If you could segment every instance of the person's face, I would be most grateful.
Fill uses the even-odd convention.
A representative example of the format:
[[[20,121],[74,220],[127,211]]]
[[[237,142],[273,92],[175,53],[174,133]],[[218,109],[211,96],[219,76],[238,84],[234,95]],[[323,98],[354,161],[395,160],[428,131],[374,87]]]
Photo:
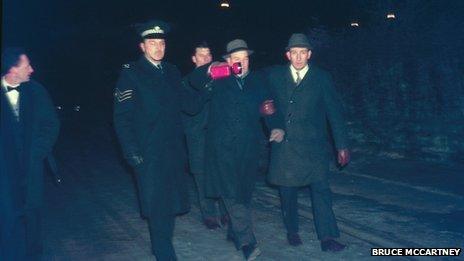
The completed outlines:
[[[238,51],[233,53],[226,59],[229,66],[231,66],[235,63],[240,62],[242,67],[242,75],[246,74],[249,70],[249,60],[248,51],[244,50],[242,51]]]
[[[192,60],[196,67],[199,67],[206,64],[211,62],[212,60],[212,56],[209,48],[196,48],[195,53],[192,57]]]
[[[286,52],[286,55],[291,64],[296,70],[300,70],[304,68],[308,63],[309,60],[311,56],[311,51],[306,48],[302,47],[294,47],[292,48]]]
[[[145,57],[153,62],[160,62],[163,60],[165,53],[165,40],[163,39],[145,39],[141,44],[140,42],[140,47],[143,52],[145,56]]]
[[[10,74],[11,72],[15,79],[18,83],[21,83],[29,81],[31,75],[34,71],[27,56],[24,54],[20,56],[20,58],[18,64],[10,69]]]

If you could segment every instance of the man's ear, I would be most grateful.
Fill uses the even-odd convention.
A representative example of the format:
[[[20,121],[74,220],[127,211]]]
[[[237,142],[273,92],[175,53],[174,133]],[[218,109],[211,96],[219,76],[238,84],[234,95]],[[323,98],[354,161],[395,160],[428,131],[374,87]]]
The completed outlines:
[[[311,58],[312,52],[310,49],[308,52],[308,59],[306,60],[309,60]]]
[[[144,51],[145,53],[145,46],[143,42],[142,41],[139,45],[139,46],[143,53]]]
[[[287,51],[286,54],[287,59],[290,61],[291,59],[290,51]]]
[[[197,62],[197,60],[195,56],[190,57],[192,58],[192,61],[195,65]]]

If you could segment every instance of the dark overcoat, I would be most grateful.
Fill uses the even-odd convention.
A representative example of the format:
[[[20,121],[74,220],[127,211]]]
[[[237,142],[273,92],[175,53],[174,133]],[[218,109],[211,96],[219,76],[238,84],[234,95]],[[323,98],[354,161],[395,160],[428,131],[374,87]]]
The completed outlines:
[[[189,167],[191,172],[195,174],[204,174],[204,162],[205,140],[209,110],[209,100],[200,108],[202,109],[193,114],[184,113],[183,117],[188,151]],[[206,73],[207,65],[196,69],[183,78],[184,87],[189,89],[189,91],[195,91],[203,89],[203,91],[208,91],[211,83],[211,78]]]
[[[169,214],[177,214],[189,211],[188,189],[185,170],[186,158],[186,152],[184,142],[184,134],[181,116],[183,107],[188,107],[179,71],[174,65],[163,62],[163,71],[156,69],[143,55],[137,62],[124,65],[114,93],[115,98],[114,109],[114,125],[125,157],[132,155],[139,155],[143,157],[144,162],[135,168],[136,172],[142,207],[142,213],[149,215],[155,210],[162,210]]]
[[[20,93],[18,102],[19,108],[19,121],[17,121],[3,88],[1,92],[1,124],[4,156],[1,160],[5,160],[9,162],[0,162],[2,166],[2,183],[6,181],[1,188],[10,193],[5,197],[2,196],[2,211],[9,212],[5,214],[9,219],[8,223],[14,226],[10,232],[12,236],[11,240],[17,240],[18,244],[31,241],[28,239],[41,240],[40,236],[28,230],[29,224],[37,224],[39,220],[28,220],[32,218],[40,218],[35,215],[29,215],[24,219],[25,213],[38,213],[43,204],[44,186],[44,159],[49,155],[58,136],[59,128],[59,122],[52,102],[44,87],[35,81],[31,80],[20,85]],[[25,238],[19,238],[18,230],[25,231]],[[29,242],[40,246],[41,242]],[[37,249],[27,249],[31,253]],[[19,161],[19,165],[14,163]],[[23,227],[17,225],[21,223]]]
[[[25,244],[25,226],[23,225],[22,218],[24,216],[25,194],[25,174],[22,170],[17,151],[17,145],[15,141],[15,136],[17,133],[14,127],[14,120],[13,115],[5,115],[2,106],[2,123],[0,131],[0,260],[24,260],[26,255]],[[2,99],[2,104],[7,101]],[[8,116],[10,119],[3,118]]]
[[[342,115],[342,104],[335,90],[332,78],[329,73],[315,66],[310,64],[309,70],[299,85],[295,87],[289,65],[273,67],[269,72],[270,88],[279,112],[284,116],[286,136],[282,143],[272,143],[270,168],[268,178],[270,183],[282,186],[304,186],[318,180],[325,179],[329,164],[329,151],[331,151],[329,144],[328,128],[330,127],[334,142],[337,149],[342,149],[347,147],[345,122]]]
[[[240,88],[235,76],[215,81],[211,86],[212,90],[207,128],[205,157],[206,181],[205,181],[207,196],[231,198],[244,203],[250,202],[259,166],[260,154],[263,150],[263,142],[265,138],[261,119],[260,106],[269,96],[264,75],[256,72],[251,72],[245,77],[243,88]],[[278,120],[271,116],[268,120],[271,129],[278,126]]]
[[[20,85],[19,107],[20,121],[17,123],[6,122],[12,118],[13,113],[8,101],[2,89],[1,103],[2,125],[7,124],[16,124],[17,135],[15,135],[18,157],[21,163],[26,179],[26,208],[31,209],[41,207],[43,202],[43,182],[44,160],[51,151],[58,136],[59,128],[59,123],[54,105],[44,87],[35,81],[31,80]]]

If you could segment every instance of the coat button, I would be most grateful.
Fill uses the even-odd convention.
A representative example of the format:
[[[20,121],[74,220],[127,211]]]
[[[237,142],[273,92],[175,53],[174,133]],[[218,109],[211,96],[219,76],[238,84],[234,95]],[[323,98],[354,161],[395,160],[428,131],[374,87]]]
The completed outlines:
[[[290,100],[290,104],[293,104],[295,102],[292,100]]]

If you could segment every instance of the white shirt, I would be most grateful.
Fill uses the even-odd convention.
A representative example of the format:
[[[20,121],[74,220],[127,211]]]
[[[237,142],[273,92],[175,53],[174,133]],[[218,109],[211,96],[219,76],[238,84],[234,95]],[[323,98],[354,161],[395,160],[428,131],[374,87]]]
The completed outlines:
[[[297,73],[298,71],[301,81],[309,70],[309,66],[307,65],[299,71],[295,69],[292,65],[290,65],[290,69],[294,82],[296,83],[298,77]]]
[[[18,102],[19,98],[19,92],[16,90],[12,90],[8,92],[7,87],[8,86],[9,86],[14,88],[19,86],[19,84],[15,85],[10,84],[6,82],[5,77],[2,77],[1,82],[2,87],[8,100],[9,101],[15,115],[17,118],[19,115],[19,106]]]

